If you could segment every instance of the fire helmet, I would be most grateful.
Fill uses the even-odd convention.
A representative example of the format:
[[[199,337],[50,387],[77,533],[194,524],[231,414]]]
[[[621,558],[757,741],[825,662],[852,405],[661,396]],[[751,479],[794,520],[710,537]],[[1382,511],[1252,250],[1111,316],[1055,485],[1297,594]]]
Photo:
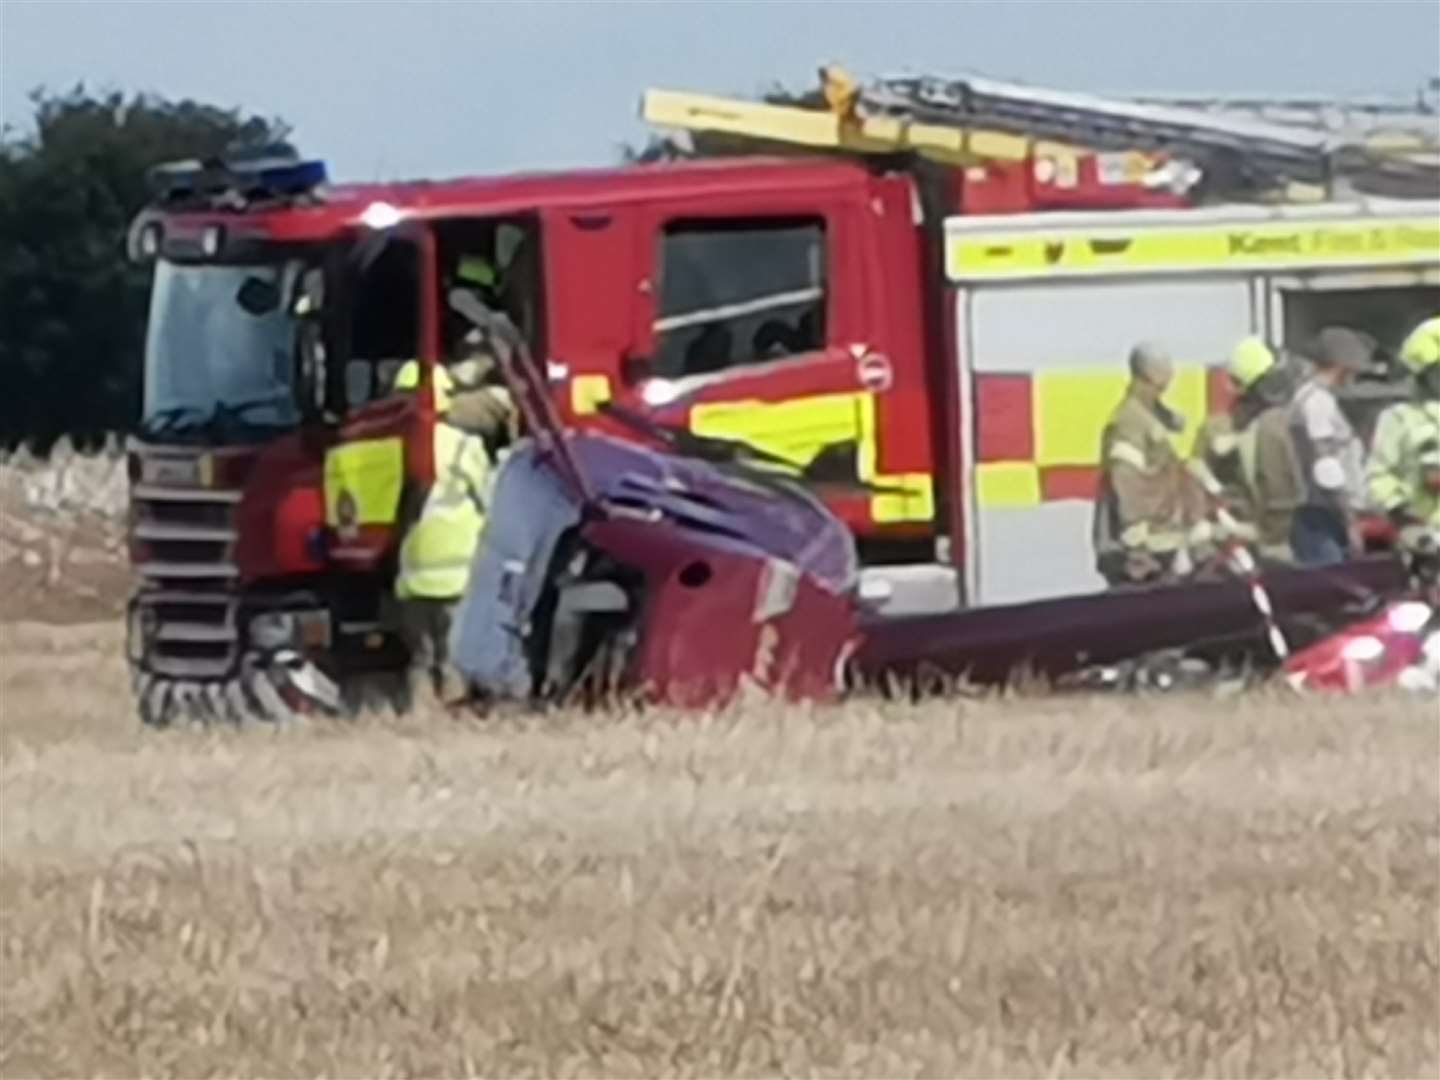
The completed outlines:
[[[1244,339],[1233,350],[1229,360],[1228,371],[1230,376],[1242,390],[1248,390],[1275,367],[1277,361],[1274,354],[1261,338],[1251,336]]]
[[[490,288],[496,284],[497,276],[494,266],[488,258],[478,255],[463,255],[458,261],[456,268],[456,277],[459,281],[484,288]]]
[[[1399,355],[1402,364],[1417,376],[1432,366],[1440,365],[1440,316],[1435,316],[1421,323],[1407,337],[1401,347]]]

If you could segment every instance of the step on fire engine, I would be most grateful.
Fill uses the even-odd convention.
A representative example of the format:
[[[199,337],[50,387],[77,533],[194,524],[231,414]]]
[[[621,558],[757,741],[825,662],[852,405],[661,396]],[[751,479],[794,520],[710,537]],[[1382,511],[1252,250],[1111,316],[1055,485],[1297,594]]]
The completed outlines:
[[[156,170],[155,199],[131,227],[132,255],[155,265],[146,354],[144,421],[131,446],[134,559],[141,583],[129,611],[129,652],[144,717],[158,724],[183,715],[280,717],[312,700],[334,707],[344,687],[406,660],[385,616],[403,524],[433,478],[434,370],[463,334],[441,302],[460,259],[479,254],[499,269],[493,304],[516,330],[531,402],[517,460],[586,433],[576,456],[642,485],[676,477],[655,462],[621,461],[621,446],[701,457],[734,483],[763,469],[773,497],[845,524],[857,571],[819,575],[857,621],[829,655],[765,665],[761,685],[811,694],[818,663],[828,685],[856,646],[873,672],[931,664],[996,679],[1021,664],[1051,672],[1160,645],[1159,616],[1241,639],[1257,630],[1246,590],[1197,586],[1158,606],[1150,596],[1100,595],[1087,543],[1101,423],[1121,392],[1123,355],[1137,338],[1164,339],[1184,363],[1172,400],[1193,428],[1224,393],[1211,368],[1247,333],[1284,345],[1324,322],[1348,322],[1389,343],[1440,306],[1440,202],[1352,197],[1385,162],[1342,176],[1323,138],[1292,128],[970,81],[886,80],[866,89],[832,69],[812,101],[780,106],[653,91],[644,115],[718,157],[602,171],[360,186],[328,185],[321,164],[291,160],[191,163]],[[646,568],[652,547],[632,536],[594,561],[628,567],[622,608],[592,615],[629,643],[616,668],[659,697],[695,702],[681,687],[697,678],[714,701],[739,685],[734,657],[718,675],[675,634],[663,665],[636,630],[653,611],[723,585],[710,559],[663,564],[693,583],[676,593]],[[1397,582],[1395,566],[1380,559],[1323,579],[1295,572],[1275,579],[1281,620],[1331,609]],[[745,538],[746,515],[781,511],[728,504],[727,543],[748,548],[753,580],[782,597],[815,572],[780,540]],[[759,602],[744,614],[773,658],[774,634]],[[571,482],[579,506],[624,504]],[[395,373],[418,359],[420,385],[396,392]],[[642,513],[675,523],[675,505],[652,499]],[[682,532],[706,518],[691,504]]]

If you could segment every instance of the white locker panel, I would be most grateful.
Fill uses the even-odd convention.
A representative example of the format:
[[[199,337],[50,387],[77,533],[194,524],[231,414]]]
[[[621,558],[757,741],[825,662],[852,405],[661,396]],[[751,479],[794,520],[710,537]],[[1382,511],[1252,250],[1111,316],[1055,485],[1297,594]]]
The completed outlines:
[[[1063,501],[1022,509],[998,508],[981,511],[978,518],[979,575],[977,603],[987,605],[1015,603],[1100,590],[1106,585],[1096,572],[1090,538],[1094,504],[1078,501]]]
[[[1187,432],[1176,440],[1186,450],[1205,411],[1205,368],[1222,365],[1238,340],[1264,327],[1263,297],[1249,275],[1209,276],[1153,281],[1121,278],[1041,283],[980,285],[958,294],[962,374],[969,407],[963,435],[972,465],[964,493],[970,512],[970,602],[984,604],[1009,603],[1101,589],[1091,544],[1092,499],[1074,496],[1074,484],[1065,487],[1073,497],[1046,496],[1049,470],[1099,467],[1099,437],[1106,418],[1123,397],[1128,353],[1137,340],[1154,339],[1169,347],[1181,370],[1169,402],[1188,418]],[[1031,376],[1031,414],[1028,418],[1034,457],[1026,460],[981,461],[977,432],[986,425],[986,395],[978,385],[992,375]],[[1030,477],[1018,488],[994,482],[999,474]],[[1008,413],[1003,423],[1013,425],[1018,419]]]
[[[1117,279],[974,287],[968,317],[973,372],[1029,373],[1039,365],[1062,368],[1099,368],[1123,366],[1133,344],[1146,338],[1163,342],[1180,362],[1210,366],[1223,363],[1236,340],[1260,328],[1259,313],[1252,311],[1250,277],[1240,275],[1159,281]]]

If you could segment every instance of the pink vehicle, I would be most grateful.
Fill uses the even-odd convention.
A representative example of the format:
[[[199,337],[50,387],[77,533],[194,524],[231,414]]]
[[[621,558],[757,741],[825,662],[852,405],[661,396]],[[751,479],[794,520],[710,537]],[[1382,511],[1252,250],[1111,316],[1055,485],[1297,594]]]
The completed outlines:
[[[1353,692],[1376,688],[1392,687],[1433,694],[1440,693],[1440,536],[1428,536],[1408,558],[1414,587],[1411,594],[1386,603],[1377,613],[1319,641],[1289,658],[1283,668],[1290,685],[1303,690]]]

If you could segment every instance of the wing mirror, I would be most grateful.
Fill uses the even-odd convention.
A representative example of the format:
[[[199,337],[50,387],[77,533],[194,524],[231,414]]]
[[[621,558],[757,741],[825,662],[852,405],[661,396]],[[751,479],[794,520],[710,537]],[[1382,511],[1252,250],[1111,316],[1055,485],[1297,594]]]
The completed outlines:
[[[292,315],[298,318],[311,318],[318,317],[322,309],[324,300],[324,273],[318,268],[313,268],[306,271],[296,283],[290,306]]]

